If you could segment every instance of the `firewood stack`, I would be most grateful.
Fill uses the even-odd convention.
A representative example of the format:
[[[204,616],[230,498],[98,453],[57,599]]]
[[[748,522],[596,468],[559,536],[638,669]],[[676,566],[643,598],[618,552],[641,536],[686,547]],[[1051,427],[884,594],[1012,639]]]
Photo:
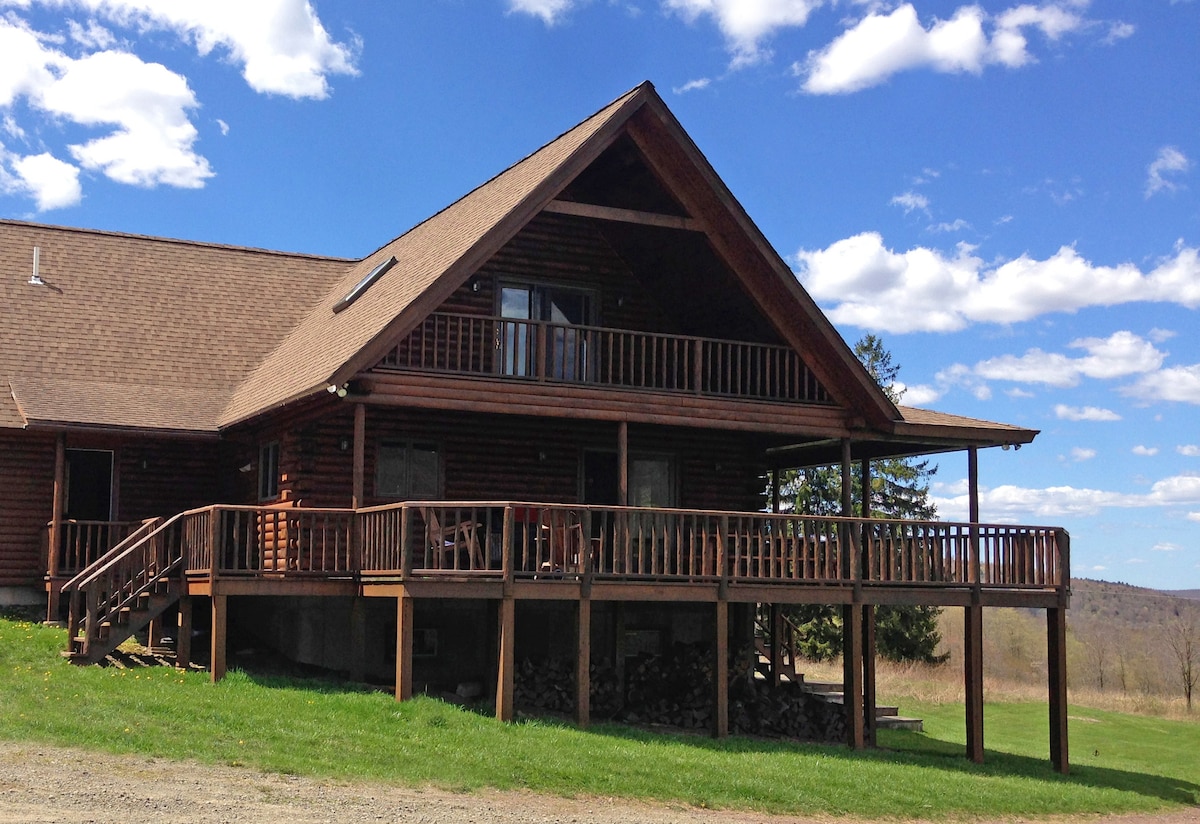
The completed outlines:
[[[711,644],[676,644],[662,655],[642,654],[626,660],[626,689],[623,701],[615,667],[609,659],[591,665],[591,711],[594,718],[609,718],[627,723],[669,726],[689,730],[708,730],[714,723],[713,654]],[[750,673],[756,659],[752,649],[733,656],[730,665],[730,731],[759,736],[824,741],[842,741],[845,737],[845,724],[841,706],[826,702],[788,682],[774,688],[768,681],[754,679]],[[526,658],[517,664],[514,697],[517,708],[532,714],[571,714],[574,710],[575,682],[574,661],[566,658],[551,658],[538,661]]]

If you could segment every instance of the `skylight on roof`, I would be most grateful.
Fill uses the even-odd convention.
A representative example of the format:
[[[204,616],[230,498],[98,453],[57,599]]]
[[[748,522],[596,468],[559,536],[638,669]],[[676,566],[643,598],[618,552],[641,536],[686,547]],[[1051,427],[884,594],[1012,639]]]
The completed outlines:
[[[340,300],[333,307],[333,312],[337,313],[345,309],[355,301],[374,283],[379,279],[397,263],[396,257],[392,256],[377,265],[366,275]]]

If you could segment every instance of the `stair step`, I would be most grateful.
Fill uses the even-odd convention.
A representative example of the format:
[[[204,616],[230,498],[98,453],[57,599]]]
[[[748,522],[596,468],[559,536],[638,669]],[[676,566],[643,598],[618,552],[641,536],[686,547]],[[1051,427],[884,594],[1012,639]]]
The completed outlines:
[[[894,715],[877,717],[876,724],[878,728],[909,730],[919,732],[923,732],[923,719]]]

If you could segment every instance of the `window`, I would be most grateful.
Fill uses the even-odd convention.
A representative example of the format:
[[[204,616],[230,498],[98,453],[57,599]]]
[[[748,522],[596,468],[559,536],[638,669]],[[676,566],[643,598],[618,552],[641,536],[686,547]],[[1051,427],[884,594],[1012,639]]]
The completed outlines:
[[[278,496],[279,490],[279,462],[280,450],[279,443],[275,441],[260,446],[259,463],[258,500],[270,500]]]
[[[405,442],[385,442],[379,446],[376,462],[375,494],[380,497],[407,500],[435,499],[440,496],[441,478],[440,451],[436,444]]]
[[[629,474],[628,485],[629,505],[639,507],[671,507],[675,505],[675,488],[673,466],[673,461],[668,457],[630,457],[629,462]]]

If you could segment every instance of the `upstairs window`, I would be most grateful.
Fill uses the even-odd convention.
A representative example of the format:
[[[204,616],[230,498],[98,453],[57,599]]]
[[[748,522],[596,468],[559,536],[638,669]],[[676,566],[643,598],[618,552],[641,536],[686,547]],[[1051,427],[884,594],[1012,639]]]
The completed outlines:
[[[401,500],[432,500],[441,496],[441,466],[440,449],[436,444],[417,442],[403,442],[391,441],[380,444],[376,459],[375,494],[379,497]]]

